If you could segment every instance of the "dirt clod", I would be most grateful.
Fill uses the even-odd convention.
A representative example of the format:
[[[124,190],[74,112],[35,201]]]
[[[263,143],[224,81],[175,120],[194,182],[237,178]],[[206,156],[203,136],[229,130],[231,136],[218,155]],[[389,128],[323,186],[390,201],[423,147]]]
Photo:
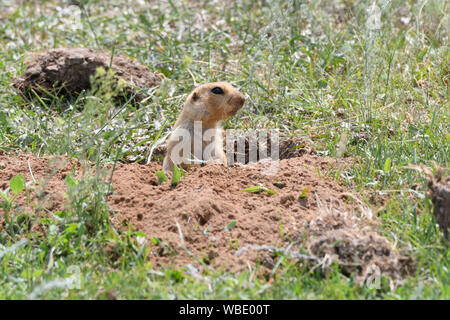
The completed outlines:
[[[387,239],[377,234],[369,228],[359,219],[355,217],[349,217],[347,213],[323,212],[320,217],[313,219],[310,224],[310,233],[309,250],[314,256],[319,257],[324,265],[327,266],[336,261],[345,274],[350,274],[356,272],[358,275],[357,280],[360,284],[365,282],[376,273],[390,276],[394,280],[401,280],[404,276],[414,272],[414,262],[410,256],[399,254],[393,250]]]
[[[57,48],[33,53],[25,62],[26,68],[22,75],[14,79],[12,84],[19,92],[24,93],[31,88],[41,94],[45,94],[45,90],[50,92],[54,92],[63,89],[67,92],[74,94],[79,93],[83,90],[91,89],[90,77],[94,75],[97,68],[102,67],[107,70],[111,67],[117,77],[124,79],[128,84],[126,89],[128,93],[136,93],[134,87],[142,89],[150,88],[159,84],[163,78],[160,75],[152,72],[146,67],[131,59],[121,55],[114,55],[111,62],[111,53],[84,48]]]
[[[428,178],[429,182],[428,184],[430,196],[432,200],[434,206],[433,213],[438,223],[440,228],[443,232],[446,239],[450,239],[450,175],[444,176],[444,169],[437,167],[436,170],[436,175],[433,175],[430,171],[428,174]]]

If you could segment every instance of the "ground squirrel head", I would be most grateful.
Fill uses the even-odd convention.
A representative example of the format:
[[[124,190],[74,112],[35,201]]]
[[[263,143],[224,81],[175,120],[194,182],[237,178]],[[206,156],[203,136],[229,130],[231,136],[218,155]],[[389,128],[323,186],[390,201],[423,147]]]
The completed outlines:
[[[194,159],[205,163],[215,162],[227,164],[226,156],[223,150],[222,136],[222,132],[220,128],[217,124],[220,120],[224,120],[236,114],[239,109],[241,109],[245,101],[245,96],[230,84],[226,82],[215,82],[201,85],[193,90],[187,98],[182,111],[169,138],[167,144],[167,153],[163,165],[163,170],[168,171],[173,170],[175,164],[188,165],[192,164]],[[196,128],[197,122],[201,122],[202,135],[196,134]],[[213,139],[209,135],[213,133]],[[205,134],[210,138],[204,138]]]
[[[193,120],[207,122],[215,122],[226,119],[236,114],[239,109],[241,109],[245,101],[245,96],[241,93],[229,83],[225,82],[214,82],[201,85],[193,90],[186,100],[183,112],[188,113],[190,120]]]

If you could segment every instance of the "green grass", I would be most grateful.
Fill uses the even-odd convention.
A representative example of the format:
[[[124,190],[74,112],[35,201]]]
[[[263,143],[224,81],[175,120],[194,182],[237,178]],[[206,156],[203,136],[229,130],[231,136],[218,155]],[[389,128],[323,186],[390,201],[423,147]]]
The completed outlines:
[[[426,181],[418,172],[404,168],[408,163],[432,165],[432,161],[449,168],[449,96],[450,66],[448,1],[377,1],[381,9],[381,30],[370,30],[366,27],[367,9],[372,1],[213,1],[203,5],[180,0],[150,1],[151,5],[142,5],[143,1],[125,5],[125,1],[82,1],[83,11],[54,0],[32,2],[5,0],[0,3],[0,148],[10,152],[31,152],[35,154],[64,154],[101,164],[119,161],[144,161],[153,142],[173,124],[186,96],[196,84],[220,80],[233,82],[248,98],[244,109],[235,117],[225,122],[225,127],[246,129],[275,127],[311,140],[320,155],[355,157],[358,163],[339,177],[378,209],[382,224],[381,233],[399,248],[408,251],[417,261],[417,272],[398,287],[390,287],[386,278],[379,289],[355,286],[353,277],[346,277],[336,269],[324,274],[284,261],[273,279],[259,275],[258,269],[233,275],[216,269],[198,276],[173,268],[155,271],[145,258],[149,248],[142,247],[135,232],[116,232],[109,222],[105,196],[109,191],[98,176],[93,175],[81,181],[68,180],[70,199],[77,211],[57,213],[53,218],[44,218],[38,210],[15,217],[9,229],[0,229],[0,298],[107,298],[109,294],[121,298],[202,299],[206,298],[257,299],[356,299],[450,299],[449,244],[443,242],[433,219],[431,202],[426,193]],[[119,106],[107,98],[107,91],[85,92],[80,96],[64,100],[59,94],[39,99],[20,98],[8,84],[24,70],[24,59],[29,52],[60,46],[83,46],[112,51],[130,56],[167,77],[159,88],[149,91],[151,98],[141,103],[122,102]],[[81,287],[68,289],[65,280],[79,271]],[[40,221],[46,232],[33,234],[27,226],[29,221]]]

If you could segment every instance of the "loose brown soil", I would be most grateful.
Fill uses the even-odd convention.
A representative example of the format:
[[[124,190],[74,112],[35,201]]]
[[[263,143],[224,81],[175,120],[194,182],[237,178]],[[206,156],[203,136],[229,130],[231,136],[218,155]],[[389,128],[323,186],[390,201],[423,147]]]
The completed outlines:
[[[446,239],[450,241],[450,175],[445,175],[445,169],[435,165],[436,172],[435,176],[430,169],[423,167],[422,169],[428,177],[429,194],[432,200],[434,208],[433,213],[440,227],[443,232]]]
[[[97,68],[101,67],[108,71],[110,65],[116,76],[124,79],[128,84],[127,89],[128,93],[136,93],[134,87],[144,89],[153,87],[159,84],[163,80],[161,76],[152,72],[146,67],[124,56],[118,55],[114,55],[111,62],[111,53],[84,48],[57,48],[34,53],[25,61],[26,68],[24,73],[13,81],[13,86],[23,93],[31,88],[41,94],[45,94],[45,91],[54,92],[62,88],[67,92],[74,94],[78,93],[91,87],[90,77],[94,75]]]
[[[335,260],[345,273],[357,272],[361,281],[377,273],[388,275],[395,279],[400,279],[412,270],[411,258],[397,253],[388,241],[375,231],[376,218],[372,218],[370,209],[352,196],[352,190],[332,178],[338,170],[346,170],[347,161],[305,154],[300,157],[280,160],[277,174],[271,176],[263,174],[263,169],[274,163],[241,165],[230,167],[211,165],[191,169],[181,181],[173,188],[168,181],[159,186],[155,172],[161,169],[161,165],[153,162],[147,165],[133,163],[117,165],[112,181],[114,192],[107,198],[113,223],[119,228],[125,224],[146,234],[151,248],[150,260],[155,267],[174,265],[181,267],[191,264],[201,270],[209,265],[232,271],[245,269],[259,263],[268,270],[272,270],[281,253],[305,263],[311,263],[311,267],[326,269]],[[45,185],[45,205],[50,212],[70,207],[63,196],[66,189],[64,178],[73,168],[81,175],[81,166],[74,160],[63,157],[46,157],[38,158],[32,155],[9,156],[0,154],[0,189],[6,189],[12,177],[20,173],[31,181],[31,171],[36,180]],[[270,196],[266,191],[254,194],[242,190],[260,184],[277,192]],[[309,188],[306,197],[298,198],[304,189]],[[152,244],[151,237],[161,240],[159,245]],[[35,203],[39,200],[32,192],[31,198]],[[23,196],[18,203],[26,202]],[[58,162],[60,169],[54,169]]]

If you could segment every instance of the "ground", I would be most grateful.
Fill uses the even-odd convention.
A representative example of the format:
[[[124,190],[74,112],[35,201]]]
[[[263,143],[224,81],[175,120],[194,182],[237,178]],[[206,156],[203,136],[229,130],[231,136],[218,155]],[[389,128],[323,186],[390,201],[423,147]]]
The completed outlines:
[[[380,15],[373,15],[368,2],[344,1],[274,1],[200,2],[180,1],[124,4],[119,1],[85,1],[77,3],[7,1],[0,15],[0,189],[3,193],[0,234],[0,298],[290,298],[449,299],[449,249],[436,222],[426,176],[411,165],[448,167],[450,136],[448,130],[449,93],[448,2],[435,0],[424,3],[416,1],[377,2]],[[157,176],[164,151],[162,142],[175,121],[186,95],[199,83],[229,80],[248,98],[239,114],[224,123],[225,129],[280,129],[283,138],[279,173],[270,177],[260,171],[266,164],[248,164],[226,168],[216,165],[190,169],[174,187],[169,180],[159,185]],[[48,87],[21,92],[16,79],[23,79],[33,52],[64,46],[89,48],[129,59],[158,78],[158,82],[132,82],[128,93],[139,92],[139,97],[117,99],[118,92],[111,74],[98,74],[89,88],[77,88],[73,94]],[[244,188],[264,186],[260,193],[244,192]]]

